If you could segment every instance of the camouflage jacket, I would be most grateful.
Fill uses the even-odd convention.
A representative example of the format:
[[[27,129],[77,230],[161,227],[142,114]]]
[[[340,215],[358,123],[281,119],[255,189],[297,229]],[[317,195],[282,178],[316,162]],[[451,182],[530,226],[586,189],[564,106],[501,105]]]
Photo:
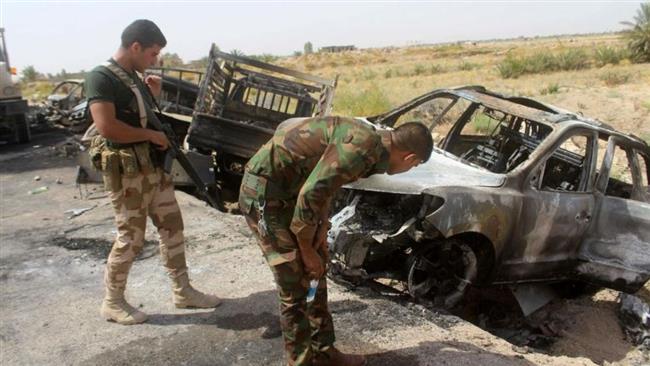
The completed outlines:
[[[313,241],[319,223],[327,219],[331,197],[343,185],[372,174],[385,172],[388,167],[391,140],[389,131],[379,131],[371,124],[350,118],[334,117],[292,118],[280,124],[274,135],[249,161],[246,167],[246,171],[257,176],[265,177],[283,193],[281,198],[267,192],[265,200],[281,199],[295,199],[296,203],[290,228],[299,240]]]

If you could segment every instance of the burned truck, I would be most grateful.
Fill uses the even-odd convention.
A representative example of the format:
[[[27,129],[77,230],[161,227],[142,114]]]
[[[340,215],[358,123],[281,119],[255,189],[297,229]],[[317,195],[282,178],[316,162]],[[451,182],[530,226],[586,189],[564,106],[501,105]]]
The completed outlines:
[[[214,157],[214,175],[216,179],[216,189],[223,200],[236,201],[245,165],[249,158],[265,143],[271,138],[278,124],[287,119],[295,117],[321,116],[329,114],[336,84],[336,79],[330,80],[248,58],[221,52],[213,45],[211,49],[205,77],[202,82],[187,139],[190,150]]]
[[[501,95],[478,86],[435,90],[384,114],[363,119],[382,128],[389,128],[415,119],[428,125],[437,144],[429,161],[404,174],[372,176],[345,187],[335,206],[329,240],[334,273],[352,281],[380,278],[398,279],[413,297],[430,301],[438,306],[451,308],[462,299],[469,286],[505,285],[512,288],[524,311],[528,313],[544,303],[547,289],[543,284],[579,280],[627,292],[637,291],[650,277],[650,146],[640,138],[620,132],[605,124],[531,99]]]
[[[178,115],[192,116],[199,91],[199,86],[203,76],[203,72],[181,68],[158,67],[146,69],[146,75],[157,75],[161,77],[162,83],[161,94],[159,98],[159,102],[162,112],[171,113]]]

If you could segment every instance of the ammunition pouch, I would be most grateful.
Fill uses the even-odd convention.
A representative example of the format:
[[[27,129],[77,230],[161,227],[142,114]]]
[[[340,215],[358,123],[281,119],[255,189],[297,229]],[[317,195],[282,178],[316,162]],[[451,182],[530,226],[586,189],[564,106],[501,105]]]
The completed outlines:
[[[142,142],[144,143],[139,143],[133,146],[131,150],[133,151],[137,160],[137,164],[141,173],[146,174],[150,174],[154,172],[156,167],[160,165],[152,160],[152,151],[151,146],[149,142]]]
[[[261,201],[295,200],[296,197],[280,186],[264,177],[255,175],[247,172],[242,179],[242,186],[254,197]]]
[[[106,149],[106,144],[107,140],[102,136],[98,134],[91,139],[90,146],[88,153],[89,153],[89,158],[92,165],[95,169],[101,171],[102,169],[102,151]]]
[[[109,191],[116,192],[122,189],[122,177],[133,178],[140,174],[150,174],[155,172],[156,167],[151,158],[150,153],[150,146],[148,142],[138,143],[130,147],[121,149],[108,148],[104,143],[103,147],[100,142],[95,143],[95,138],[91,145],[91,160],[94,166],[99,168],[102,173],[105,189]],[[96,146],[93,150],[93,142]],[[95,164],[98,160],[98,165]]]

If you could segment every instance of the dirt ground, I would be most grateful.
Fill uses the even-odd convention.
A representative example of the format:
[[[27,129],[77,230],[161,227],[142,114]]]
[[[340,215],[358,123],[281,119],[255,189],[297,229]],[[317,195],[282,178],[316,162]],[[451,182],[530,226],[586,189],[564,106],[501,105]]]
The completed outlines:
[[[173,307],[168,279],[157,255],[156,234],[149,222],[146,249],[135,264],[129,277],[128,299],[151,316],[146,324],[128,327],[106,322],[98,316],[102,290],[103,267],[114,236],[113,219],[109,202],[99,186],[75,187],[75,157],[64,157],[61,147],[67,137],[57,131],[39,135],[28,145],[0,146],[0,362],[4,365],[114,365],[141,364],[164,365],[282,365],[283,354],[274,281],[242,217],[218,212],[190,195],[177,191],[186,227],[187,251],[191,277],[199,289],[216,292],[225,302],[215,310],[180,310]],[[606,290],[573,299],[556,300],[542,309],[542,317],[555,322],[560,335],[544,350],[514,345],[458,317],[411,303],[402,295],[372,287],[350,288],[330,281],[330,303],[340,349],[367,354],[371,365],[641,365],[650,363],[650,356],[626,341],[617,320],[617,292]],[[75,218],[69,210],[91,208]],[[49,189],[37,194],[27,193],[44,186]]]

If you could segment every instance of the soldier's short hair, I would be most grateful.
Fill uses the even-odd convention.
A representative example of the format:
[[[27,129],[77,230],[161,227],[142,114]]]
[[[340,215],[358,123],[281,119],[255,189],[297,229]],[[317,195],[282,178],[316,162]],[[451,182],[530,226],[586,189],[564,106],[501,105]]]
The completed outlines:
[[[400,150],[414,153],[424,162],[428,161],[433,149],[433,139],[427,127],[420,122],[413,121],[415,122],[409,122],[399,125],[393,132],[393,144]]]
[[[154,22],[146,19],[138,19],[133,22],[124,29],[121,36],[121,44],[123,48],[127,48],[136,42],[140,43],[143,48],[153,47],[151,46],[156,45],[161,47],[165,47],[167,42],[162,32]]]

